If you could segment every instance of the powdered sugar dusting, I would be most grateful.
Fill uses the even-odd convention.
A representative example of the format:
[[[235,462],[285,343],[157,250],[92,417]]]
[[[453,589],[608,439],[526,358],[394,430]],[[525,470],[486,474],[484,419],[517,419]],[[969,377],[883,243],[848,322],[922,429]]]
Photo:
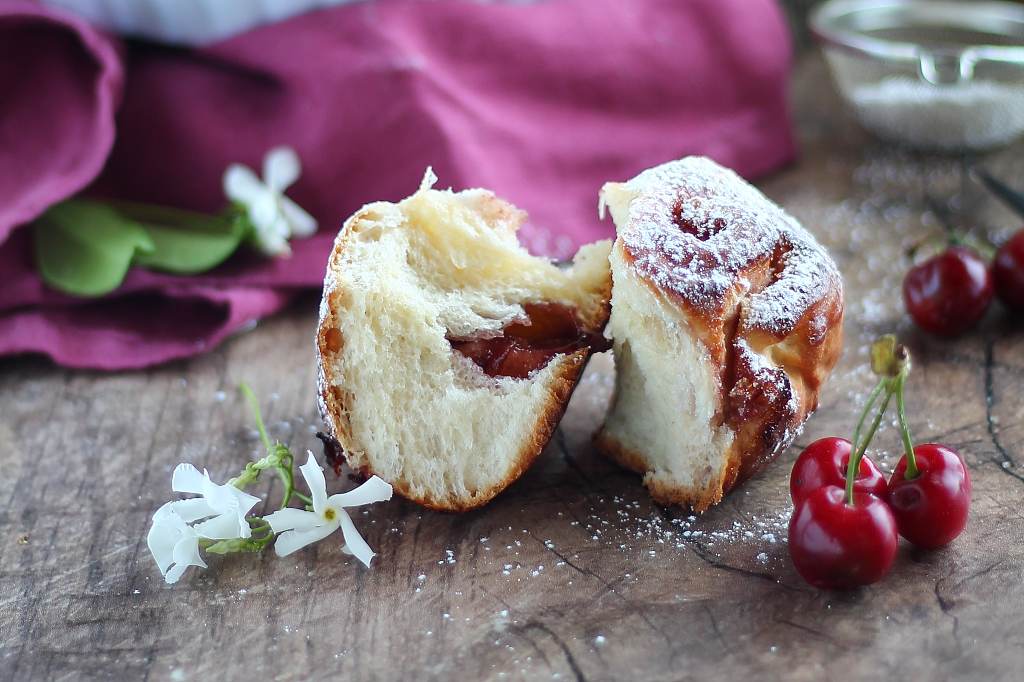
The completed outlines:
[[[747,329],[760,329],[781,337],[791,332],[808,309],[841,286],[837,268],[823,248],[794,219],[733,172],[703,157],[691,157],[649,169],[624,185],[605,186],[626,191],[631,198],[625,222],[617,226],[619,236],[641,275],[663,290],[673,293],[705,316],[721,320],[736,299],[749,296],[740,323]],[[749,271],[758,270],[764,280],[759,288],[745,276]]]

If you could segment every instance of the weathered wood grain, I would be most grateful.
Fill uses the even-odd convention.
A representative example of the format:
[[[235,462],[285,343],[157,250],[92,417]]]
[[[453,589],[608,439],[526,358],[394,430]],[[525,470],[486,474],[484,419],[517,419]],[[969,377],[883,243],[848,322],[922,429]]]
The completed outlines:
[[[795,95],[805,153],[800,163],[763,185],[828,245],[844,272],[848,291],[847,348],[818,412],[797,445],[848,431],[871,381],[863,368],[867,344],[876,333],[896,329],[912,345],[917,367],[910,385],[911,418],[917,439],[947,441],[965,452],[974,480],[974,512],[966,534],[947,550],[920,553],[903,544],[892,576],[873,588],[842,594],[813,591],[796,576],[783,543],[788,513],[787,474],[798,447],[700,519],[652,505],[637,478],[598,458],[588,444],[610,390],[608,358],[594,361],[553,444],[535,468],[485,510],[458,516],[427,512],[402,501],[375,506],[355,519],[379,557],[367,572],[329,541],[285,559],[267,556],[212,557],[207,572],[191,571],[177,586],[165,587],[144,545],[150,514],[169,497],[170,470],[180,461],[191,461],[223,480],[259,449],[235,385],[245,379],[261,395],[272,434],[299,451],[317,447],[311,336],[316,302],[313,296],[204,357],[145,372],[112,375],[64,371],[32,357],[0,361],[0,679],[343,679],[364,680],[537,679],[589,680],[826,679],[1019,679],[1024,660],[1024,329],[1006,313],[995,311],[978,331],[951,343],[915,334],[903,317],[897,288],[905,265],[901,249],[936,226],[927,200],[957,201],[976,224],[999,232],[1016,222],[962,181],[959,161],[913,157],[865,138],[837,104],[818,59],[808,58],[798,72]],[[1021,147],[988,160],[998,174],[1021,181]],[[893,464],[899,439],[891,425],[878,438],[883,461]]]

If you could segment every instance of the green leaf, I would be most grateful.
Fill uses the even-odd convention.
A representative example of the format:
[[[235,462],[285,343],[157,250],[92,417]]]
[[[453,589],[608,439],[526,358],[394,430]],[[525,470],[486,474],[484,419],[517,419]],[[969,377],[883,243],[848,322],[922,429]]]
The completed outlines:
[[[248,224],[232,210],[214,216],[179,209],[141,204],[120,202],[113,205],[123,215],[139,223],[150,236],[155,246],[153,252],[137,254],[135,262],[143,267],[183,275],[189,275],[205,272],[220,264],[235,252],[247,232]]]
[[[109,206],[99,202],[84,200],[69,200],[51,207],[33,226],[34,250],[37,269],[44,281],[52,287],[69,294],[87,297],[101,296],[117,288],[123,280],[136,254],[152,252],[155,247],[153,241],[137,223],[125,219]]]

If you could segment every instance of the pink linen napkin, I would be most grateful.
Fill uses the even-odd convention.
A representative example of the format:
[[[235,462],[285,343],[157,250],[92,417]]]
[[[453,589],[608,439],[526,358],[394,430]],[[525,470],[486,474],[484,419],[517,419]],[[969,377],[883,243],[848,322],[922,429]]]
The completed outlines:
[[[21,203],[31,208],[0,213],[0,237],[94,177],[114,138],[107,163],[89,193],[211,211],[222,208],[221,173],[234,160],[257,167],[265,150],[280,143],[296,147],[304,165],[303,177],[289,194],[321,222],[318,235],[294,242],[292,258],[266,261],[244,252],[208,275],[184,278],[134,269],[120,290],[100,300],[81,301],[46,289],[32,270],[29,237],[22,229],[0,247],[0,266],[8,277],[0,292],[0,354],[40,352],[67,366],[112,369],[141,367],[202,352],[253,320],[279,309],[296,290],[319,287],[333,236],[345,217],[368,200],[399,200],[416,188],[426,166],[433,165],[443,187],[487,186],[531,213],[521,237],[533,251],[564,258],[580,244],[610,235],[613,227],[596,219],[596,193],[605,180],[626,179],[646,167],[688,154],[706,154],[750,177],[775,169],[794,155],[785,98],[791,43],[774,0],[553,0],[532,4],[487,4],[464,0],[381,0],[323,10],[257,29],[198,51],[132,43],[125,51],[123,101],[114,121],[111,111],[119,90],[118,44],[67,16],[23,0],[0,0],[0,53],[17,44],[13,57],[45,51],[40,33],[65,44],[31,74],[37,87],[24,86],[25,67],[0,66],[0,141],[17,129],[17,158],[0,151],[0,206]],[[17,184],[26,162],[32,181]],[[44,111],[38,121],[19,112]]]

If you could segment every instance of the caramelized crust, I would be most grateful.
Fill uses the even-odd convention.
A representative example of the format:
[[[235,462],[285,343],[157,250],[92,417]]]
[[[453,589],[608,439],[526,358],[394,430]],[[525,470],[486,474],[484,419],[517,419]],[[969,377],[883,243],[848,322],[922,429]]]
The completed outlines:
[[[680,309],[717,371],[717,407],[714,426],[725,426],[735,434],[723,470],[712,474],[710,485],[698,489],[652,485],[652,495],[661,502],[683,504],[702,511],[785,449],[817,406],[820,387],[838,359],[842,343],[843,295],[841,278],[831,257],[798,222],[734,173],[706,159],[693,157],[648,170],[627,183],[609,183],[602,192],[602,203],[629,207],[615,216],[618,236],[615,247],[655,296]],[[596,438],[600,448],[626,467],[644,473],[650,470],[643,455],[604,431]]]

